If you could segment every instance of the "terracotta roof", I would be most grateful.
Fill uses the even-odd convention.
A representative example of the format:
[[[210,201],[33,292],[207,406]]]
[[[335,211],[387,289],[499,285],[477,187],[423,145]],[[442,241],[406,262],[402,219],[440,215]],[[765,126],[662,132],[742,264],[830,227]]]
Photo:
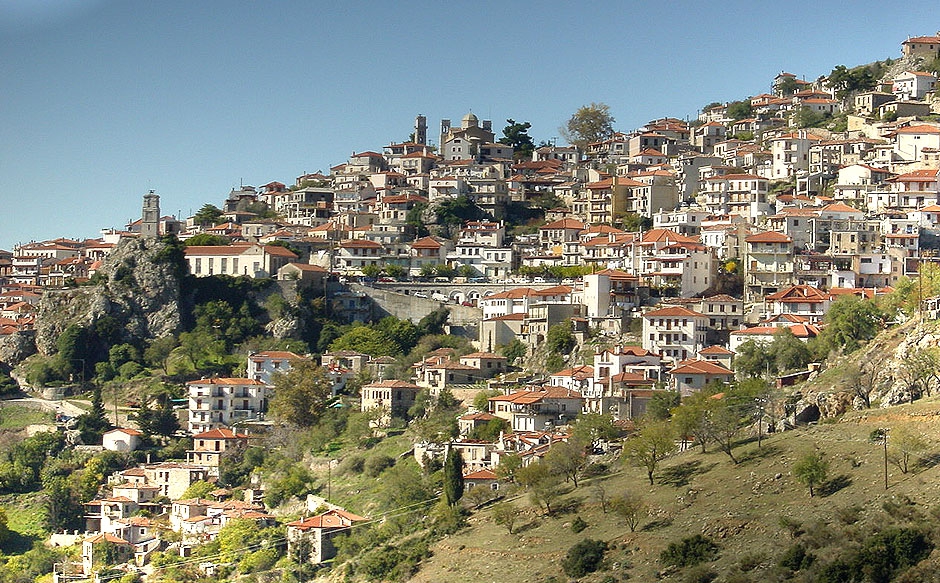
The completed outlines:
[[[463,477],[464,480],[496,480],[497,478],[496,474],[492,470],[486,469],[482,469],[477,471],[466,474]]]
[[[93,544],[95,544],[106,542],[119,545],[130,546],[129,542],[119,537],[110,534],[102,533],[88,537],[83,541]]]
[[[554,229],[577,229],[582,230],[585,228],[585,224],[577,220],[570,218],[564,218],[542,226],[539,230]]]
[[[671,306],[664,308],[653,310],[642,315],[645,318],[670,317],[692,317],[705,318],[708,316],[680,306]]]
[[[828,300],[828,294],[814,287],[807,285],[795,285],[772,294],[768,295],[765,299],[771,301],[777,301],[787,303],[818,303]]]
[[[243,434],[237,434],[226,428],[217,428],[209,431],[193,435],[193,439],[221,439],[225,440],[242,439],[248,439],[250,436]]]
[[[418,386],[404,381],[396,380],[388,380],[380,382],[372,383],[364,386],[364,388],[387,388],[406,389],[421,390]]]
[[[116,428],[104,433],[107,434],[114,433],[118,433],[118,432],[133,436],[139,436],[144,434],[142,432],[135,429],[127,428]]]
[[[197,380],[187,382],[187,385],[245,385],[266,386],[263,382],[247,378],[235,378],[213,377],[213,378]]]
[[[767,231],[765,232],[759,233],[746,237],[745,241],[749,243],[792,243],[792,239],[785,234],[774,231]]]
[[[290,522],[286,526],[295,528],[301,530],[306,530],[316,528],[327,528],[332,529],[348,527],[353,523],[367,521],[368,519],[340,509],[331,509],[319,515],[296,521]]]
[[[921,124],[922,125],[908,126],[898,129],[893,133],[898,134],[936,134],[940,133],[940,127],[931,125]]]
[[[721,346],[716,345],[712,345],[705,348],[699,351],[699,355],[725,355],[734,354],[734,352],[728,349]]]
[[[711,361],[699,360],[686,360],[681,362],[673,369],[668,372],[673,375],[684,374],[721,375],[733,375],[733,372],[720,364]]]

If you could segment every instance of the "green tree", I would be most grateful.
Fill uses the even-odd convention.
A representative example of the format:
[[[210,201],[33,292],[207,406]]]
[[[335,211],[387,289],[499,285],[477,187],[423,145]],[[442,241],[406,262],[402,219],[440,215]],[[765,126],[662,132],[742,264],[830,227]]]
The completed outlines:
[[[897,466],[903,474],[907,474],[912,467],[912,460],[918,459],[924,451],[928,449],[929,445],[928,441],[919,433],[915,431],[909,426],[899,426],[890,432],[888,441],[889,447],[889,460]]]
[[[528,135],[528,131],[531,127],[531,123],[527,122],[518,123],[512,119],[507,119],[507,125],[503,130],[503,137],[498,140],[500,143],[512,146],[514,149],[514,158],[519,159],[529,159],[535,147],[532,137]]]
[[[417,325],[421,335],[436,334],[443,334],[445,326],[450,316],[450,310],[444,306],[440,307],[429,313],[420,319]]]
[[[221,222],[223,213],[218,207],[210,204],[205,204],[200,209],[193,217],[194,222],[195,224],[204,226],[217,224]]]
[[[364,325],[356,325],[330,344],[330,351],[353,350],[375,357],[382,356],[392,356],[400,354],[401,350],[400,346],[384,332],[378,329]]]
[[[299,361],[294,363],[288,372],[275,374],[273,382],[275,388],[270,407],[271,412],[274,416],[294,425],[305,428],[315,426],[332,396],[332,384],[326,370],[313,361]]]
[[[520,468],[515,471],[516,481],[529,491],[531,499],[537,506],[544,507],[547,515],[552,515],[552,505],[562,493],[562,478],[549,464],[538,462]]]
[[[883,326],[886,316],[874,301],[853,296],[843,296],[832,303],[824,318],[825,326],[821,335],[821,341],[830,348],[836,349],[841,348],[847,353],[852,352],[859,348],[862,342],[870,340],[876,336]]]
[[[596,447],[601,441],[612,441],[620,438],[623,432],[615,425],[613,416],[608,414],[592,413],[580,413],[575,421],[571,432],[572,436],[578,443],[586,444],[592,449]]]
[[[826,114],[815,111],[808,107],[803,106],[797,110],[793,117],[794,125],[799,128],[808,128],[817,127],[824,123],[827,118]]]
[[[86,444],[101,444],[103,433],[110,430],[112,426],[108,420],[105,411],[100,386],[95,386],[92,393],[91,410],[77,417],[76,420],[77,427],[80,432],[82,441]]]
[[[572,327],[571,320],[567,319],[549,328],[546,337],[546,341],[547,347],[550,353],[559,354],[569,354],[576,344],[576,341],[572,332]]]
[[[463,468],[463,461],[460,452],[454,448],[450,448],[445,458],[444,466],[443,485],[444,500],[449,506],[453,506],[459,501],[462,496],[464,491]]]
[[[513,527],[520,513],[511,502],[504,501],[498,503],[493,506],[492,511],[493,519],[496,524],[506,527],[511,536],[513,533]]]
[[[519,470],[523,467],[522,458],[517,454],[510,453],[505,455],[501,455],[497,466],[495,472],[500,479],[512,482],[516,482],[517,474]]]
[[[614,133],[613,125],[616,121],[611,114],[609,106],[603,103],[593,103],[580,107],[559,130],[563,138],[583,152],[588,144],[604,140],[610,137]]]
[[[805,370],[806,365],[812,360],[812,354],[807,344],[797,339],[788,327],[783,327],[774,333],[774,338],[770,347],[775,363],[775,370],[781,372],[788,372],[798,370]]]
[[[140,430],[148,436],[156,436],[169,437],[175,434],[180,428],[178,417],[174,409],[170,395],[165,392],[161,392],[142,399],[140,407],[133,417]],[[155,407],[151,408],[151,401],[154,401]]]
[[[747,377],[757,377],[776,372],[776,364],[772,350],[768,349],[766,343],[753,340],[748,340],[739,345],[737,350],[737,354],[735,358],[734,367],[738,374]]]
[[[748,384],[740,384],[726,387],[721,398],[712,399],[712,404],[706,415],[706,427],[710,440],[736,464],[740,462],[734,455],[733,450],[738,441],[738,437],[742,429],[752,421],[753,417],[755,395],[752,391],[752,386]]]
[[[165,374],[170,374],[169,367],[170,357],[173,353],[173,349],[177,347],[179,343],[175,336],[171,335],[154,338],[144,350],[144,359],[151,367],[158,367]]]
[[[680,439],[698,444],[701,448],[702,453],[706,453],[706,448],[710,438],[709,430],[707,421],[709,413],[714,404],[708,392],[701,391],[688,396],[681,405],[673,410],[672,422]]]
[[[496,347],[499,353],[507,358],[507,365],[512,366],[524,359],[527,353],[527,346],[517,338],[513,338],[508,344]]]
[[[373,265],[365,265],[361,267],[362,275],[368,278],[376,278],[380,276],[383,272],[383,268],[377,265]]]
[[[631,532],[635,532],[646,506],[646,504],[640,496],[632,493],[626,493],[613,497],[610,501],[611,511],[626,522]]]
[[[753,115],[753,111],[750,100],[743,100],[729,103],[726,110],[727,116],[736,121],[751,117]]]
[[[435,203],[432,207],[436,215],[438,223],[444,227],[446,236],[450,236],[467,222],[479,220],[485,217],[486,213],[464,194],[455,198],[445,198]]]
[[[670,418],[674,409],[680,405],[681,394],[677,391],[658,390],[654,392],[647,405],[646,411],[646,415],[655,420],[666,420]]]
[[[676,449],[675,435],[672,426],[667,422],[659,421],[647,424],[639,429],[635,435],[625,441],[623,454],[624,458],[632,465],[646,469],[650,485],[654,485],[654,473],[660,462],[673,453]]]
[[[191,484],[182,495],[180,499],[206,498],[209,493],[217,489],[217,485],[203,480],[199,480]]]
[[[225,246],[230,244],[231,240],[227,237],[209,233],[200,233],[189,238],[184,241],[185,246],[189,247],[198,246]]]
[[[19,385],[6,370],[0,368],[0,396],[5,396],[10,395],[19,391]]]
[[[801,456],[795,463],[792,469],[794,477],[801,483],[808,486],[811,497],[814,497],[814,489],[825,482],[827,477],[829,466],[828,462],[824,457],[822,452],[816,451],[812,451]]]
[[[587,463],[587,459],[584,446],[576,440],[557,442],[551,445],[542,463],[547,464],[552,471],[564,477],[566,482],[570,480],[576,489],[578,485],[578,480]]]

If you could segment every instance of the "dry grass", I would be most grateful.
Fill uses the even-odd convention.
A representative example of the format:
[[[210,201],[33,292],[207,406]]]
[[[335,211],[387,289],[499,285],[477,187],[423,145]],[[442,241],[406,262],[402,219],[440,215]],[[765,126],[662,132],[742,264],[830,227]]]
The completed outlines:
[[[903,474],[889,466],[889,490],[884,489],[883,449],[868,440],[873,429],[910,423],[933,443],[940,443],[940,400],[924,400],[913,405],[848,414],[838,422],[812,426],[766,438],[760,449],[755,442],[741,445],[736,452],[742,463],[735,465],[723,453],[690,451],[669,459],[657,473],[657,483],[650,488],[641,469],[625,467],[619,475],[593,480],[604,484],[610,493],[634,492],[643,496],[650,510],[634,534],[612,514],[604,514],[592,494],[591,480],[566,496],[563,510],[548,518],[523,496],[514,501],[520,513],[513,535],[494,523],[486,509],[470,517],[470,527],[434,545],[434,554],[412,581],[461,583],[502,582],[536,583],[554,578],[565,581],[559,565],[568,548],[584,538],[602,539],[614,548],[608,554],[607,569],[586,577],[582,581],[621,581],[627,574],[632,581],[683,580],[685,572],[665,572],[658,555],[670,543],[700,532],[715,539],[722,549],[719,558],[710,565],[724,580],[733,575],[740,581],[774,581],[777,558],[794,542],[780,517],[803,527],[802,539],[817,547],[819,556],[829,560],[846,544],[845,537],[859,536],[892,521],[882,508],[886,501],[911,499],[915,511],[925,514],[940,502],[940,469],[935,466],[920,467],[916,473]],[[822,449],[830,463],[829,484],[815,498],[789,474],[794,460],[810,448]],[[579,515],[589,527],[576,535],[568,526]],[[923,457],[940,454],[940,446]]]

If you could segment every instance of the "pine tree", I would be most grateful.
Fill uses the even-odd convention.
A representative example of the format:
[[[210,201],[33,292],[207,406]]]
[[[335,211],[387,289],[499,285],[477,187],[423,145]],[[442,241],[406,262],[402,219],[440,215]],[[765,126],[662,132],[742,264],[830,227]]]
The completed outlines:
[[[92,397],[92,409],[77,418],[77,426],[80,432],[82,441],[87,444],[100,444],[102,440],[102,434],[113,427],[107,419],[100,387],[94,386]]]
[[[462,496],[464,491],[464,483],[462,471],[463,462],[460,452],[452,448],[449,451],[445,459],[444,469],[443,488],[445,500],[448,505],[452,506],[456,504]]]

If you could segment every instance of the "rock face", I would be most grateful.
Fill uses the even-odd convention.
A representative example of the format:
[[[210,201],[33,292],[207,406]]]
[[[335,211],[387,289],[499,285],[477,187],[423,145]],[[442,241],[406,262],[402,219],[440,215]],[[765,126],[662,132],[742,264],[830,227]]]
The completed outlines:
[[[98,284],[66,290],[46,292],[40,301],[35,333],[35,344],[39,352],[47,355],[55,352],[57,338],[71,323],[86,328],[106,316],[113,318],[125,341],[148,339],[178,332],[181,326],[180,291],[180,275],[183,271],[181,251],[173,243],[152,239],[132,239],[123,241],[105,261],[100,271],[105,279]]]
[[[13,366],[17,364],[29,356],[33,354],[36,350],[33,331],[22,331],[0,337],[0,362]]]

